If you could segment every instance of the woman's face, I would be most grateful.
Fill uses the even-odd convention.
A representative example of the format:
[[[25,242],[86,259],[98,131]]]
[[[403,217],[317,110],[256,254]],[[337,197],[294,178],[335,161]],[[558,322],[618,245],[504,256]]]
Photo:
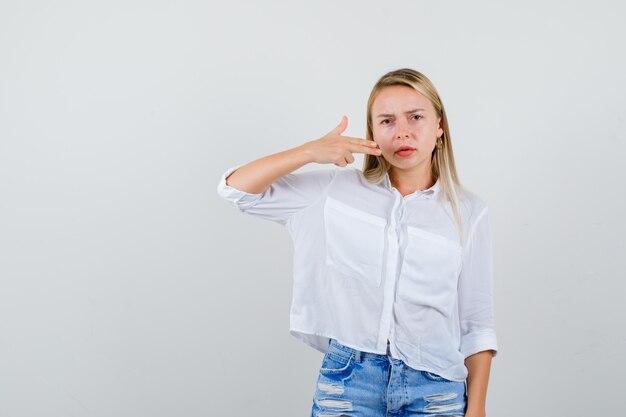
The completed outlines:
[[[384,88],[379,92],[372,105],[371,110],[373,139],[379,146],[385,159],[394,166],[401,169],[411,169],[422,166],[426,169],[430,169],[431,156],[436,144],[436,139],[443,134],[443,130],[440,126],[440,120],[430,100],[409,86],[395,85]],[[397,152],[407,147],[414,149],[404,152]]]

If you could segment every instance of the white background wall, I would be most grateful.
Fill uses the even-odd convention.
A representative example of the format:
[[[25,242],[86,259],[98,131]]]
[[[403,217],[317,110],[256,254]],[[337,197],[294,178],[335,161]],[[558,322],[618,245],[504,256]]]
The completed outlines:
[[[406,66],[424,72],[436,85],[447,107],[460,179],[489,204],[494,234],[496,319],[500,350],[493,362],[488,397],[487,415],[508,417],[614,415],[621,409],[626,343],[623,320],[626,270],[625,120],[626,104],[624,3],[619,1],[314,1],[0,1],[0,416],[308,416],[322,355],[288,335],[288,320],[291,292],[291,240],[282,226],[236,212],[214,192],[220,175],[226,168],[321,137],[348,115],[347,135],[364,137],[366,99],[374,83],[384,72]]]

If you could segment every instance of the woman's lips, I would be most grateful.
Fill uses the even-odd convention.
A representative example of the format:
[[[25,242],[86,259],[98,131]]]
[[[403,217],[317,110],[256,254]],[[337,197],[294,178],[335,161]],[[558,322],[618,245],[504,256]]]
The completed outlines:
[[[412,154],[415,150],[416,149],[410,148],[402,148],[394,153],[398,154],[396,155],[403,156],[408,156]]]

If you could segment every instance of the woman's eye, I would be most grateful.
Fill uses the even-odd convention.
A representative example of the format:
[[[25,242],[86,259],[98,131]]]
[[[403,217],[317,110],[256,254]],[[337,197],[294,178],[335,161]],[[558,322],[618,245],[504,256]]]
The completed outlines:
[[[415,115],[413,116],[417,119],[414,120],[420,120],[418,119],[423,117],[421,115]]]
[[[388,124],[385,122],[389,122],[389,119],[385,119],[381,121],[381,124]]]

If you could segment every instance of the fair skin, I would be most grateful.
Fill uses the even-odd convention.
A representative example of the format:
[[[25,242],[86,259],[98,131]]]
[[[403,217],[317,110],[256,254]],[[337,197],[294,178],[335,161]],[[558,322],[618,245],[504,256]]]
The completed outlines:
[[[436,182],[432,175],[431,158],[438,137],[442,136],[441,119],[437,115],[435,109],[429,99],[407,86],[394,85],[382,89],[378,94],[372,105],[371,111],[373,139],[379,145],[383,156],[391,165],[390,177],[395,188],[404,196],[430,187]],[[403,146],[407,146],[416,149],[411,155],[402,156],[395,151]]]
[[[263,157],[242,166],[228,176],[227,184],[240,190],[251,193],[262,193],[277,179],[292,172],[309,163],[332,163],[342,168],[354,162],[353,153],[381,155],[391,164],[391,177],[393,186],[404,196],[419,190],[427,189],[434,184],[431,167],[431,156],[436,144],[436,139],[442,135],[441,120],[437,115],[431,101],[408,86],[390,86],[382,89],[378,94],[372,106],[371,112],[374,141],[341,135],[347,127],[348,118],[344,116],[340,124],[321,138],[307,142],[294,148]],[[482,351],[468,357],[465,361],[468,372],[467,382],[468,405],[465,417],[485,417],[486,396],[492,357],[492,351]],[[408,146],[416,149],[411,155],[401,156],[395,152],[402,146]]]
[[[297,147],[261,158],[242,166],[228,176],[227,184],[240,190],[251,193],[260,193],[264,191],[277,179],[296,170],[309,163],[317,163],[321,164],[332,163],[343,168],[354,161],[353,153],[368,153],[374,155],[380,155],[381,151],[377,148],[375,143],[361,138],[341,136],[347,127],[348,119],[344,115],[340,124],[321,138],[307,142]]]
[[[465,417],[486,417],[486,397],[493,354],[493,350],[485,350],[469,356],[465,360],[465,365],[468,369],[467,386],[468,405]]]

